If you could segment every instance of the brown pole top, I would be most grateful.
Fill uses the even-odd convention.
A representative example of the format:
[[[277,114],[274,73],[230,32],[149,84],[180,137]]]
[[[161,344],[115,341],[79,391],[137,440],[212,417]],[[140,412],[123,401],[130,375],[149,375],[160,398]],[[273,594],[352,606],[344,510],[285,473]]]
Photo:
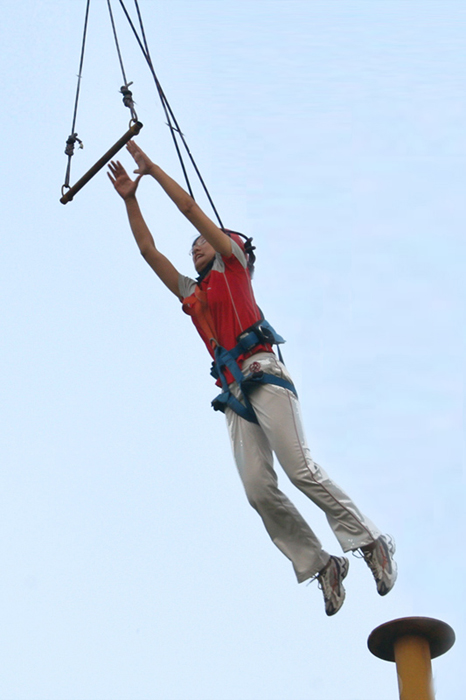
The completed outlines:
[[[373,630],[368,639],[368,648],[375,656],[388,661],[395,661],[394,644],[397,639],[403,636],[418,636],[428,640],[430,647],[431,658],[436,658],[449,650],[455,642],[455,634],[453,629],[446,623],[436,619],[425,617],[407,617],[390,621],[381,625]]]

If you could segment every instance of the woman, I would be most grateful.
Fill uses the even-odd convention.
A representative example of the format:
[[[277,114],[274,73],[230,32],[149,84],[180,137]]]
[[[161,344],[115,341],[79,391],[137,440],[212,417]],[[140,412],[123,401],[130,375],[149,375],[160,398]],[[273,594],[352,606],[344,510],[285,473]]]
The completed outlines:
[[[136,178],[133,182],[119,161],[110,163],[108,176],[125,203],[131,228],[142,255],[169,290],[179,298],[185,312],[189,314],[214,360],[213,373],[223,390],[213,403],[214,407],[225,412],[235,460],[250,504],[257,510],[273,542],[291,560],[298,582],[316,577],[323,592],[326,614],[333,615],[340,609],[346,596],[342,581],[348,573],[349,559],[328,554],[303,518],[277,485],[277,477],[273,467],[273,452],[292,482],[325,512],[329,523],[344,552],[360,550],[374,576],[380,596],[388,593],[395,583],[397,572],[393,557],[395,549],[393,540],[379,531],[357,508],[351,500],[312,459],[304,437],[296,392],[286,368],[275,356],[271,345],[283,341],[264,320],[255,302],[251,285],[252,249],[243,243],[239,234],[222,230],[209,219],[192,198],[133,142],[129,142],[127,149],[137,163]],[[197,280],[181,275],[158,249],[141,213],[136,197],[139,181],[145,175],[151,175],[196,229],[199,234],[192,246],[192,254]]]

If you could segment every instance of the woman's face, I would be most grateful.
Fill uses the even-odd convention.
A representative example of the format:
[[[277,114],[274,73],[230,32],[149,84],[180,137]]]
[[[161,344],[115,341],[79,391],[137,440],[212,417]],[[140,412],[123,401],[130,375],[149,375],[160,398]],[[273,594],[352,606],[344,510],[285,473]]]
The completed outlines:
[[[196,271],[199,273],[210,263],[215,256],[216,252],[214,248],[200,235],[194,242],[192,246],[191,253]]]

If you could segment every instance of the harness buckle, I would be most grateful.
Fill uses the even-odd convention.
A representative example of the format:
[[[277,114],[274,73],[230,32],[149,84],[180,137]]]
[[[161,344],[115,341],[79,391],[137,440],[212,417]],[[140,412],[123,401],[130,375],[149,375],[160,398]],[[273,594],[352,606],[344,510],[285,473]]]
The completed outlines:
[[[243,347],[247,346],[248,351],[257,344],[264,343],[271,345],[276,345],[284,343],[285,341],[266,320],[263,318],[256,322],[240,334],[237,339],[239,344]]]

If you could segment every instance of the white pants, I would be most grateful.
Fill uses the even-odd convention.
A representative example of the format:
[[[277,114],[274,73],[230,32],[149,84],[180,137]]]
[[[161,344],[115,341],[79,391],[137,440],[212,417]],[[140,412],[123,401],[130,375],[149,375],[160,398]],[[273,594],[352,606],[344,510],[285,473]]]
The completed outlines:
[[[298,400],[290,390],[266,383],[254,390],[250,396],[259,424],[248,422],[229,409],[225,412],[234,456],[249,502],[261,517],[268,533],[274,543],[292,562],[299,583],[318,573],[328,561],[330,555],[322,549],[321,543],[292,503],[278,488],[276,474],[272,466],[274,452],[291,482],[325,512],[330,525],[344,552],[354,550],[374,541],[381,533],[358,509],[345,492],[340,489],[312,459],[303,431]],[[291,380],[285,366],[271,353],[263,352],[248,358],[243,365],[243,371],[246,375],[248,368],[254,363],[253,371],[261,370]],[[239,397],[237,384],[229,388]]]

